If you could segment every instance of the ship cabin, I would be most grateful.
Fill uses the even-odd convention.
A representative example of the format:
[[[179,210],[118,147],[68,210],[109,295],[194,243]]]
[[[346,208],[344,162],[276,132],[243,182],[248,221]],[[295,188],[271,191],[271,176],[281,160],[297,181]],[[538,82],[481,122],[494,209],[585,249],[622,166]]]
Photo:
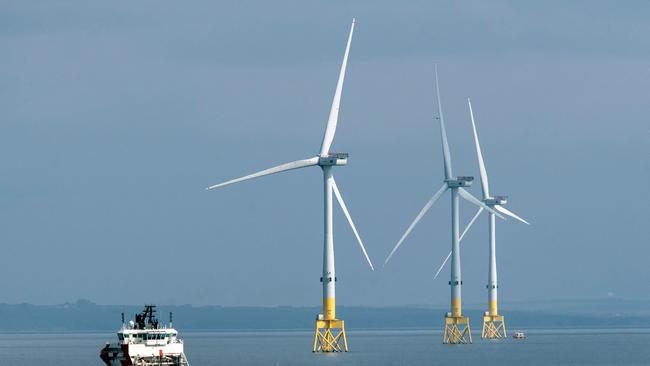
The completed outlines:
[[[154,305],[146,305],[144,310],[141,314],[136,314],[135,319],[126,323],[124,321],[124,313],[122,313],[122,327],[118,333],[119,344],[138,344],[146,346],[160,346],[175,343],[183,343],[177,337],[178,333],[172,326],[172,313],[170,313],[169,326],[161,326],[155,315],[156,310]]]
[[[181,343],[182,341],[177,338],[177,331],[172,328],[168,328],[148,329],[144,330],[140,329],[130,329],[126,327],[117,332],[118,338],[121,344],[143,344],[147,346],[157,346],[175,343]]]

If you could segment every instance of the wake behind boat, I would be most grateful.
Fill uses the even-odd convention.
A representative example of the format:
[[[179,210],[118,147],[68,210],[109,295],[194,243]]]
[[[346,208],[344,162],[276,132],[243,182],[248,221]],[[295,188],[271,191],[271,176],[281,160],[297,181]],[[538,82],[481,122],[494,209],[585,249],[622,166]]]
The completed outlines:
[[[166,366],[190,366],[184,352],[184,345],[182,339],[178,338],[178,333],[172,326],[172,316],[170,312],[170,322],[168,326],[161,326],[155,316],[156,311],[154,305],[146,305],[143,312],[135,315],[135,320],[125,324],[124,319],[124,314],[122,314],[122,328],[117,332],[118,342],[114,343],[107,343],[100,353],[100,357],[107,366],[145,366],[149,365]]]

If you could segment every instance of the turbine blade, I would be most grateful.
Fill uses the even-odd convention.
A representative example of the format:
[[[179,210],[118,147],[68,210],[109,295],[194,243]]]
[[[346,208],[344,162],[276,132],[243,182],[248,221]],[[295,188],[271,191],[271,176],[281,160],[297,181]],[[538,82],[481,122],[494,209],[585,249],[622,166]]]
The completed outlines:
[[[384,265],[387,264],[393,255],[401,245],[405,239],[424,215],[431,207],[442,195],[448,188],[446,182],[433,196],[425,205],[416,217],[414,221],[410,225],[406,231],[392,250],[385,261]]]
[[[440,122],[440,126],[443,149],[444,164],[445,172],[445,179],[450,179],[453,177],[452,170],[450,153],[444,121],[443,113],[441,105],[441,100],[439,88],[438,76],[437,67],[437,63],[435,66],[435,73],[436,89],[438,110],[439,114],[438,118]]]
[[[476,213],[470,221],[467,226],[464,230],[459,239],[459,245],[463,244],[462,243],[462,240],[465,235],[476,220],[480,215],[484,209],[483,207],[479,207],[478,211]],[[438,269],[435,275],[434,276],[434,280],[436,279],[448,261],[452,253],[450,251],[445,259]]]
[[[452,254],[451,251],[450,251],[445,259],[438,269],[434,277],[434,281],[436,279],[446,264],[450,258],[451,254]]]
[[[531,224],[525,220],[514,213],[510,211],[504,207],[499,205],[495,205],[494,208],[498,211],[517,220],[529,225]]]
[[[470,114],[471,121],[473,130],[473,134],[477,156],[478,161],[479,165],[480,175],[483,198],[485,199],[490,197],[488,179],[483,157],[480,145],[474,118],[471,102],[468,97],[468,102]]]
[[[337,125],[340,103],[348,59],[355,23],[355,19],[353,19],[349,34],[340,72],[328,120],[319,155],[323,157],[328,155],[334,137]]]
[[[333,183],[332,187],[335,195],[343,212],[347,219],[351,227],[359,245],[372,271],[374,271],[374,267],[369,257],[360,237],[350,215],[346,205],[337,186],[336,182],[333,177],[332,181]]]
[[[478,211],[476,213],[470,221],[467,226],[464,230],[460,236],[459,241],[460,242],[462,242],[462,240],[465,235],[480,215],[484,209],[483,207],[479,207]]]
[[[261,171],[242,177],[211,186],[205,189],[209,190],[222,187],[228,185],[251,179],[285,171],[290,170],[313,166],[318,164],[319,158],[314,156],[313,158],[301,160],[283,164],[278,166]]]
[[[500,218],[505,220],[505,217],[503,216],[498,212],[486,205],[481,201],[472,195],[463,188],[459,188],[458,191],[461,197],[465,199],[467,201],[485,209],[489,211],[494,214]]]

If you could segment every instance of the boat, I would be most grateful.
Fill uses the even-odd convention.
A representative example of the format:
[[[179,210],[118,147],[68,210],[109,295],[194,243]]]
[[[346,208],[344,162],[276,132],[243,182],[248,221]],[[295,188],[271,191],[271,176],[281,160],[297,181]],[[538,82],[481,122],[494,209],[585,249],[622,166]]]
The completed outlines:
[[[107,342],[100,352],[100,359],[108,366],[190,366],[184,352],[184,341],[178,337],[178,331],[172,327],[172,313],[170,313],[170,320],[168,325],[161,325],[156,317],[156,305],[145,305],[144,312],[135,315],[135,319],[125,323],[124,318],[124,313],[122,313],[122,326],[117,333],[118,341],[114,343]]]
[[[515,339],[525,339],[526,337],[525,333],[520,331],[516,332],[514,332],[513,337]]]

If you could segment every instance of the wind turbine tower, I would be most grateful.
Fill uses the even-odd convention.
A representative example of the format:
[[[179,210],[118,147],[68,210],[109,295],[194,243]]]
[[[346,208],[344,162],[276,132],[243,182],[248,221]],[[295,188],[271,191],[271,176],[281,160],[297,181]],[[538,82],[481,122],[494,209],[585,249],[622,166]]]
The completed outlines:
[[[462,312],[461,290],[462,286],[460,251],[459,218],[459,197],[471,203],[489,211],[500,217],[501,215],[466,191],[465,187],[470,187],[474,177],[468,176],[453,176],[450,153],[441,105],[437,68],[436,65],[435,72],[437,100],[441,135],[444,161],[444,182],[440,188],[425,205],[400,239],[387,258],[385,264],[390,260],[393,255],[420,220],[429,210],[432,206],[447,190],[451,190],[451,274],[449,283],[451,291],[451,311],[446,313],[443,337],[443,343],[448,344],[472,343],[471,331],[468,317],[464,316]]]
[[[495,214],[489,211],[489,261],[488,282],[487,286],[488,292],[488,311],[484,313],[482,333],[482,338],[493,339],[503,338],[507,337],[504,316],[498,313],[497,293],[498,289],[497,276],[496,249],[496,225]],[[507,196],[491,196],[489,190],[489,184],[485,165],[481,149],[470,99],[468,97],[468,103],[473,133],[480,173],[483,201],[487,206],[501,213],[529,225],[528,222],[512,212],[503,207],[507,202]],[[480,208],[475,216],[476,218],[482,211]],[[474,220],[472,220],[466,230],[470,227]]]
[[[335,196],[341,208],[351,227],[361,249],[371,269],[374,270],[372,263],[366,251],[333,176],[333,167],[347,165],[348,154],[330,152],[337,125],[341,97],[349,52],[355,24],[355,20],[353,19],[329,116],[319,154],[312,158],[291,162],[209,187],[208,190],[251,179],[284,171],[314,166],[319,166],[323,171],[324,195],[324,243],[322,276],[321,277],[323,296],[322,302],[323,312],[316,317],[316,329],[313,342],[313,352],[335,352],[348,351],[347,339],[343,320],[336,318],[335,286],[337,279],[335,271],[333,234],[333,195]]]

